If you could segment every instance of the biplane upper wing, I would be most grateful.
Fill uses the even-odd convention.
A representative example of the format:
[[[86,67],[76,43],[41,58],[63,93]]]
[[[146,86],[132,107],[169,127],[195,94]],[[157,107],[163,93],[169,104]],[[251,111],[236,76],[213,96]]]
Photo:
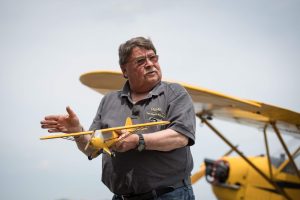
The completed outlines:
[[[105,94],[109,92],[118,90],[122,89],[123,85],[125,84],[126,80],[120,72],[108,71],[94,71],[96,72],[92,72],[86,73],[80,76],[80,80],[83,84],[96,91],[102,94]]]
[[[238,123],[256,127],[262,129],[268,124],[272,122],[276,123],[276,126],[285,133],[290,134],[296,137],[300,137],[300,113],[295,112],[290,110],[267,104],[251,100],[246,100],[231,96],[226,95],[213,91],[198,87],[191,86],[183,83],[181,83],[191,95],[194,102],[195,107],[197,115],[208,118],[218,118],[231,121]]]
[[[252,126],[259,128],[264,128],[268,124],[272,122],[276,122],[276,126],[285,133],[289,133],[294,136],[300,137],[300,114],[293,111],[259,102],[255,101],[238,98],[203,88],[189,85],[184,83],[180,83],[188,92],[193,100],[197,116],[205,117],[209,119],[212,118],[218,118]],[[81,75],[80,80],[83,84],[102,94],[112,91],[120,90],[126,81],[123,77],[122,73],[113,71],[94,71],[96,72],[91,72]],[[175,81],[167,81],[171,83]]]

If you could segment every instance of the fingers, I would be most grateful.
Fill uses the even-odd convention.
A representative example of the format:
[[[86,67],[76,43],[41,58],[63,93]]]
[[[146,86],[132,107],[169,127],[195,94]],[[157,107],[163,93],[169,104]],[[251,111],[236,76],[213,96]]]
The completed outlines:
[[[51,128],[53,129],[48,129],[48,132],[51,133],[63,132],[63,133],[67,132],[67,129],[63,128]]]
[[[118,143],[117,141],[114,146],[114,150],[118,151],[119,152],[125,152],[131,149],[134,149],[136,146],[138,140],[138,136],[135,134],[130,134],[127,130],[126,133],[122,134],[118,139]]]
[[[47,120],[51,120],[58,121],[61,115],[50,115],[48,116],[47,116],[43,119]]]
[[[46,118],[48,119],[50,119],[46,117],[45,118],[45,120],[42,120],[40,123],[41,124],[41,128],[48,129],[57,128],[59,125],[58,121],[55,120],[46,120]],[[53,119],[53,117],[50,118],[51,119]]]
[[[54,127],[55,126],[50,127],[52,126],[49,126],[45,127],[47,126],[43,127],[42,125],[42,128],[47,128],[49,133],[54,133],[61,132],[65,133],[68,131],[64,126],[60,126]]]
[[[68,114],[62,115],[49,115],[44,118],[45,119],[40,122],[41,126],[41,128],[46,129],[48,129],[48,132],[52,133],[57,132],[69,132],[71,131],[76,132],[76,129],[79,129],[77,126],[80,126],[80,129],[81,131],[81,127],[79,123],[79,121],[74,111],[68,106],[66,109]]]
[[[76,115],[74,111],[68,106],[66,109],[68,114],[69,115],[50,115],[46,116],[42,122],[40,123],[44,122],[42,123],[49,123],[61,120],[67,118],[69,116],[71,118],[77,117],[76,116]]]
[[[124,139],[128,136],[125,134],[121,134],[118,139],[118,140],[113,147],[114,150],[119,152],[123,152],[124,150],[125,143]],[[122,131],[119,131],[120,134]]]
[[[124,135],[128,135],[129,133],[130,132],[124,129],[122,130],[117,130],[115,131],[120,137]]]
[[[120,130],[115,130],[114,133],[115,131],[118,135],[118,136],[122,135],[122,131]]]
[[[47,132],[52,133],[60,132],[61,131],[55,128],[52,129],[47,130],[49,131]]]
[[[49,115],[45,117],[45,120],[53,120],[58,121],[61,117],[65,117],[65,115]],[[74,111],[68,106],[67,105],[66,110],[67,112],[70,117],[76,117],[76,115]]]
[[[68,106],[67,105],[66,110],[68,113],[70,118],[72,118],[77,117],[74,111]]]
[[[121,131],[122,134],[119,136],[118,140],[117,144],[118,143],[123,140],[127,137],[129,136],[129,132],[127,132]]]
[[[58,124],[58,122],[54,120],[43,120],[39,123],[41,124],[41,128],[46,129],[48,129],[57,128]]]
[[[45,129],[58,128],[58,125],[55,124],[55,125],[42,124],[41,127],[41,128]]]
[[[57,121],[53,120],[42,120],[40,123],[43,125],[56,125],[59,123]]]
[[[65,126],[61,124],[57,121],[53,120],[44,120],[40,122],[41,124],[41,128],[46,129],[48,129],[48,132],[54,133],[55,132],[66,132],[68,131]]]

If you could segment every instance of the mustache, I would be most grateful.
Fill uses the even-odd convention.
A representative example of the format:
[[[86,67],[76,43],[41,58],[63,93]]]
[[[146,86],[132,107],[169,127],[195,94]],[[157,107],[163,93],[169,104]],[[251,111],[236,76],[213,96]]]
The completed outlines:
[[[149,68],[151,69],[145,69],[145,73],[144,74],[152,73],[153,72],[157,72],[157,70],[153,68]]]

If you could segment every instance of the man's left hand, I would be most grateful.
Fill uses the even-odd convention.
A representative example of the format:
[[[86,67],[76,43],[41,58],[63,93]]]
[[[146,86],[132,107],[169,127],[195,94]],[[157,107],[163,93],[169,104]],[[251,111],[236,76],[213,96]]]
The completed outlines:
[[[114,151],[121,152],[125,152],[129,150],[134,149],[136,148],[138,144],[139,138],[137,134],[131,134],[127,131],[125,130],[123,130],[119,133],[121,133],[120,138],[119,136],[118,140],[112,148]]]

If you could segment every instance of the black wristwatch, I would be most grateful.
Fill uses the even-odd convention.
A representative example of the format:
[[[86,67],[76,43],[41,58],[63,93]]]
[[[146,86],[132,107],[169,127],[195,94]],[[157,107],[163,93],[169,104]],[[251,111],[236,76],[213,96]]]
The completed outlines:
[[[139,136],[139,140],[137,148],[138,151],[140,152],[144,150],[146,146],[145,145],[145,141],[143,135],[140,133],[136,134]]]

